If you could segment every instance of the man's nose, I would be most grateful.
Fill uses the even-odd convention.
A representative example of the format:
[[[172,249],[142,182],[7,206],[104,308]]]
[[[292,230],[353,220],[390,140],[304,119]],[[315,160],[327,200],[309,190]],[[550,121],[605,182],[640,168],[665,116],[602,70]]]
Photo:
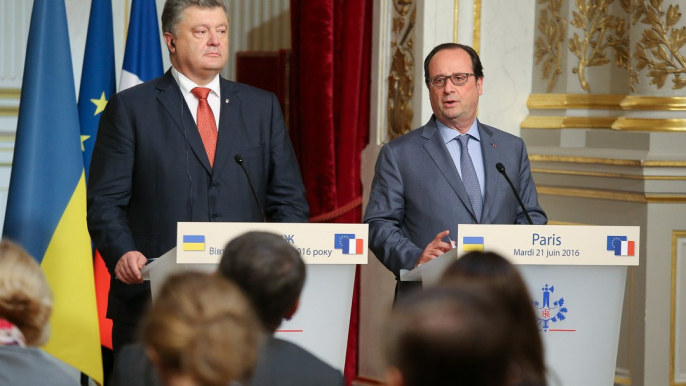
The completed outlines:
[[[447,80],[446,78],[446,83],[443,89],[444,93],[447,94],[451,94],[455,92],[457,92],[457,87],[459,86],[454,85],[451,79],[449,77]]]
[[[208,44],[213,46],[218,45],[220,41],[219,36],[219,34],[215,31],[210,31],[209,34]]]

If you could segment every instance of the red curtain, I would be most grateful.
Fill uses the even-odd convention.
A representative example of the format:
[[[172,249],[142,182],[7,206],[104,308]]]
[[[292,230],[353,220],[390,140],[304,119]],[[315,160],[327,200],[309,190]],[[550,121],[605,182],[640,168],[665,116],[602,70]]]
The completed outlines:
[[[301,168],[313,222],[360,223],[362,214],[361,153],[368,141],[369,123],[372,9],[373,0],[291,0],[292,60],[292,74],[293,80],[291,98],[292,118],[291,137]],[[357,374],[359,303],[359,279],[356,279],[351,318],[345,374],[349,384]]]

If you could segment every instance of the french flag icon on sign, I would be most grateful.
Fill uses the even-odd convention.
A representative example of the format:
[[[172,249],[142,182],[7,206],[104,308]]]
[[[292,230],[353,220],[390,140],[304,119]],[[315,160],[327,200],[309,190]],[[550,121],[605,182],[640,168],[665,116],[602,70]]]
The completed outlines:
[[[341,249],[343,254],[348,254],[355,255],[362,254],[363,250],[364,240],[356,238],[354,234],[335,234],[335,242],[334,249]]]
[[[635,256],[635,241],[628,240],[627,236],[607,236],[607,250],[613,250],[615,256]]]

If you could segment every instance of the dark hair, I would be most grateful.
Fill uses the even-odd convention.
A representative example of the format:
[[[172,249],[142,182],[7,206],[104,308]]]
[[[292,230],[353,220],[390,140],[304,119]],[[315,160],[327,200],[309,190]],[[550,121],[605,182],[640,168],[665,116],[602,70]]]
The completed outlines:
[[[219,273],[235,282],[246,294],[267,330],[272,332],[276,330],[285,316],[297,303],[305,281],[306,273],[304,262],[297,250],[281,237],[274,234],[262,232],[250,232],[236,238],[229,242],[225,249],[218,268]]]
[[[161,20],[163,32],[168,32],[175,36],[176,32],[176,28],[181,21],[185,10],[190,7],[196,7],[205,9],[219,7],[223,9],[228,19],[229,17],[228,10],[224,1],[220,0],[167,0],[164,5]]]
[[[499,299],[509,321],[512,350],[511,362],[512,370],[512,378],[523,384],[540,385],[545,385],[545,368],[543,347],[531,299],[526,286],[516,267],[500,255],[490,252],[471,252],[464,255],[448,267],[441,280],[441,284],[467,286],[475,288],[490,288],[495,292]]]
[[[460,49],[466,51],[470,55],[472,63],[473,71],[477,80],[484,77],[482,64],[478,55],[472,47],[456,43],[444,43],[435,47],[427,56],[424,62],[424,66],[425,82],[427,85],[430,83],[429,66],[430,62],[436,53],[443,50],[450,49]]]
[[[488,291],[474,291],[468,288],[442,287],[434,287],[414,294],[405,301],[399,303],[393,312],[387,326],[386,354],[390,365],[398,369],[406,386],[430,385],[435,386],[506,386],[508,379],[508,342],[506,319],[502,317],[503,311],[498,308],[499,303],[493,293]]]

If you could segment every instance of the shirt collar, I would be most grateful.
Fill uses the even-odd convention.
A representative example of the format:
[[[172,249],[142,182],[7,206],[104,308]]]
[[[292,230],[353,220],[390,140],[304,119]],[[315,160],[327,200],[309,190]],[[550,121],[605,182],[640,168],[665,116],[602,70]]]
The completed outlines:
[[[172,74],[177,82],[183,95],[187,95],[190,94],[192,89],[196,87],[204,87],[208,88],[218,97],[220,97],[220,89],[219,74],[217,74],[213,80],[209,84],[205,86],[200,86],[196,84],[187,77],[181,73],[172,66]]]
[[[440,132],[443,139],[446,144],[454,139],[460,135],[461,135],[458,131],[450,128],[445,125],[437,119],[434,120]],[[478,121],[479,120],[475,119],[469,130],[465,133],[480,142],[480,136],[478,128]]]

